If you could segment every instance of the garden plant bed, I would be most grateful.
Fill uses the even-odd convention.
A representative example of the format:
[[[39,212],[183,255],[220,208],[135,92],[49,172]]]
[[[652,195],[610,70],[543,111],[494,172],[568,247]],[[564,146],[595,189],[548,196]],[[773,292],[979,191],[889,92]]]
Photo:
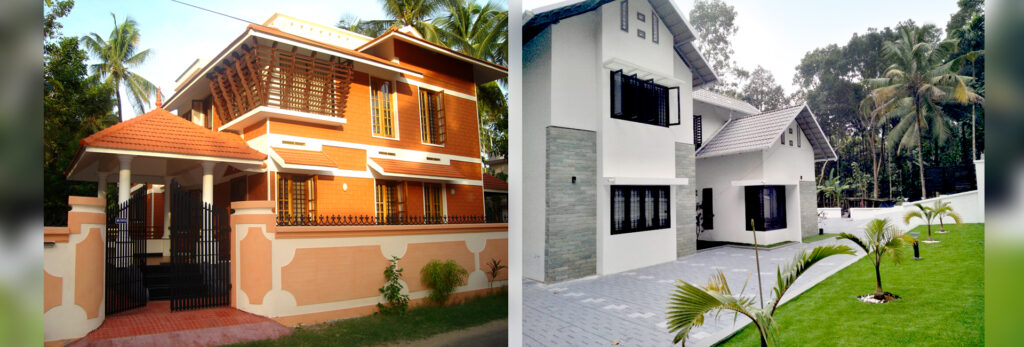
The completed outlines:
[[[899,296],[888,292],[884,292],[881,299],[876,298],[874,294],[862,295],[856,298],[862,302],[872,304],[879,304],[891,302],[900,299]]]
[[[470,299],[462,303],[442,307],[433,305],[423,306],[411,309],[402,315],[376,315],[342,320],[314,325],[296,327],[290,335],[274,340],[264,340],[237,345],[241,346],[335,346],[341,344],[347,346],[362,346],[391,344],[422,339],[438,334],[472,327],[493,321],[508,318],[508,296],[506,290],[499,293]]]
[[[788,346],[819,345],[823,340],[832,345],[983,345],[985,327],[984,310],[984,224],[947,225],[948,233],[932,237],[943,242],[935,244],[920,244],[922,260],[913,262],[913,251],[908,242],[904,250],[905,261],[898,265],[888,262],[883,263],[881,273],[884,290],[899,293],[901,299],[882,305],[869,305],[853,298],[872,292],[875,286],[874,269],[870,259],[864,258],[828,278],[780,307],[775,315],[780,345]],[[720,345],[753,346],[759,344],[759,336],[749,324],[732,337],[722,341]],[[926,234],[923,226],[913,230]],[[900,322],[900,324],[880,324],[883,322]]]

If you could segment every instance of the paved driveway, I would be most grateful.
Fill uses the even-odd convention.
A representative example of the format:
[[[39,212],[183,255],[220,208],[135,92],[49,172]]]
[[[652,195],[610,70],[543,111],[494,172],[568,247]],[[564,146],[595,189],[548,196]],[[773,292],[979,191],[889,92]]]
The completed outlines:
[[[667,300],[678,278],[697,285],[703,285],[718,270],[723,271],[733,291],[738,292],[747,281],[743,295],[756,297],[758,292],[753,248],[724,246],[710,249],[670,262],[621,273],[552,284],[546,284],[524,279],[523,312],[524,345],[529,346],[609,346],[618,341],[621,346],[660,346],[671,345],[673,335],[667,330],[666,319]],[[842,242],[855,247],[851,242],[830,239],[808,244],[798,244],[760,251],[761,267],[765,300],[769,300],[777,266],[791,261],[796,252],[823,244]],[[742,317],[734,323],[732,314],[723,314],[716,319],[712,316],[706,317],[704,326],[691,330],[688,345],[711,345],[750,321]],[[796,281],[787,298],[808,288],[863,256],[860,250],[857,256],[841,255],[828,258],[812,267]],[[829,232],[856,232],[864,221],[835,220],[825,224]]]

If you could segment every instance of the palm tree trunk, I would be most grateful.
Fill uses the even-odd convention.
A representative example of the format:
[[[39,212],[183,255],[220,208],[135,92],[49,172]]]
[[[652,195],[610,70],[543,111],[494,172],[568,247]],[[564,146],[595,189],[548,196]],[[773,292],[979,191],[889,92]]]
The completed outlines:
[[[920,183],[922,195],[921,200],[926,199],[927,197],[925,185],[925,179],[923,163],[923,148],[921,138],[922,140],[923,135],[921,110],[919,105],[916,106],[917,119],[918,137],[917,141],[918,149],[918,159],[919,173]]]
[[[876,259],[875,263],[876,283],[876,289],[874,295],[876,299],[882,299],[884,291],[883,291],[880,274],[880,259]]]
[[[873,185],[873,198],[878,200],[879,194],[879,188],[878,184],[879,168],[880,168],[878,155],[877,151],[878,149],[872,144],[872,163]]]
[[[115,84],[115,95],[117,100],[118,106],[119,121],[122,122],[124,121],[123,115],[123,111],[122,102],[120,94],[120,81],[116,81]]]
[[[933,241],[932,237],[931,228],[930,220],[927,224],[928,237],[928,241]]]

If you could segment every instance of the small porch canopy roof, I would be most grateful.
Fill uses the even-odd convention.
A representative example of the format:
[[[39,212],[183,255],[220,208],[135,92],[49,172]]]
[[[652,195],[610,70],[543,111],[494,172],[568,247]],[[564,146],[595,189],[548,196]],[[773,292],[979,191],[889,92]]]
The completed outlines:
[[[696,152],[696,159],[705,158],[757,151],[768,149],[783,133],[791,122],[796,120],[801,130],[808,139],[814,153],[815,161],[836,160],[836,155],[827,138],[807,105],[805,104],[750,116],[734,118],[727,122],[720,131]]]
[[[479,176],[475,177],[451,165],[425,163],[393,159],[377,158],[370,158],[367,163],[370,168],[378,174],[385,177],[393,177],[398,179],[409,178],[450,181],[481,180]]]
[[[717,81],[717,77],[702,55],[697,50],[693,43],[696,38],[695,31],[686,20],[682,12],[672,0],[649,0],[654,10],[672,35],[674,50],[690,69],[692,73],[692,86],[697,87]],[[537,8],[535,15],[528,12],[524,17],[525,23],[523,27],[523,44],[527,43],[551,24],[557,23],[561,20],[592,11],[613,0],[568,0],[548,6]]]
[[[485,191],[506,192],[508,191],[508,183],[496,177],[486,173],[483,173],[483,186]]]
[[[113,173],[119,169],[118,155],[133,157],[132,166],[133,183],[163,183],[163,177],[181,175],[197,167],[198,162],[226,163],[240,170],[259,169],[268,156],[251,148],[237,135],[209,130],[172,114],[161,108],[149,112],[100,131],[81,140],[79,150],[66,172],[68,179],[82,181],[99,181],[100,173]]]

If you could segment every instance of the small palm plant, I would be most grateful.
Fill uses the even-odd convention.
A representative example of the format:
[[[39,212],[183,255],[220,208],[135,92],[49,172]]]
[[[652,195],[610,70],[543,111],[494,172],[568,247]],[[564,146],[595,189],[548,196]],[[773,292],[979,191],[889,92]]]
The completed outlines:
[[[932,208],[936,218],[940,224],[940,229],[937,233],[944,233],[948,232],[944,229],[943,217],[948,217],[952,219],[958,225],[962,224],[962,219],[960,215],[955,211],[954,211],[949,202],[936,201]]]
[[[759,307],[752,297],[737,296],[733,294],[722,271],[718,271],[705,287],[697,287],[680,279],[669,300],[668,325],[670,331],[676,334],[672,343],[685,342],[691,329],[703,325],[705,313],[719,314],[724,311],[733,311],[734,315],[742,315],[751,319],[760,333],[762,346],[772,346],[777,345],[773,315],[782,297],[800,275],[817,262],[832,255],[846,254],[853,255],[855,251],[846,245],[827,245],[816,247],[808,252],[799,252],[788,266],[777,268],[777,280],[772,299]]]
[[[928,239],[926,242],[932,243],[937,242],[932,239],[931,234],[931,229],[932,223],[936,215],[935,211],[932,207],[925,206],[919,203],[915,203],[914,206],[919,210],[907,212],[904,216],[904,223],[908,224],[915,218],[919,218],[927,225]]]
[[[876,278],[876,288],[873,295],[876,300],[885,300],[885,293],[883,289],[880,273],[880,266],[884,257],[887,256],[896,264],[900,264],[903,259],[903,253],[902,248],[905,242],[913,242],[912,238],[906,235],[895,225],[890,222],[888,218],[883,219],[874,219],[868,222],[865,227],[865,235],[863,238],[847,233],[840,233],[838,238],[850,240],[866,252],[874,265]]]

